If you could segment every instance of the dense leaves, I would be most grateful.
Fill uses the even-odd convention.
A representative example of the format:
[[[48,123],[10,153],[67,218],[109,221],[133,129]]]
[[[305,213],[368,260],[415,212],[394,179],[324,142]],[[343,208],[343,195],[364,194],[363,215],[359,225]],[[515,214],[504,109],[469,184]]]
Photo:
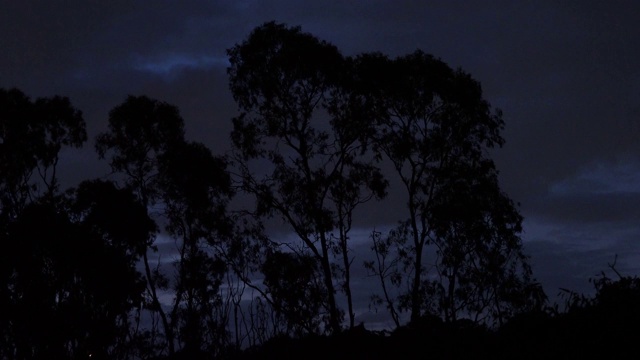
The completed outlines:
[[[311,256],[297,256],[292,253],[275,252],[268,255],[262,269],[265,277],[264,282],[275,305],[275,310],[278,316],[282,316],[287,328],[283,330],[284,333],[299,336],[306,334],[316,334],[320,332],[320,326],[323,322],[322,314],[328,312],[322,308],[326,302],[326,294],[322,285],[318,280],[318,265],[316,259]]]
[[[139,242],[146,242],[153,227],[139,231],[123,232],[110,219],[94,216],[106,206],[117,203],[116,209],[139,206],[129,195],[115,191],[116,201],[105,205],[104,199],[96,198],[90,204],[80,203],[89,199],[68,198],[71,208],[49,204],[29,204],[16,221],[9,224],[4,244],[9,247],[3,258],[3,280],[7,291],[3,300],[8,318],[3,327],[6,343],[2,350],[5,356],[24,359],[73,356],[77,357],[88,352],[105,354],[110,353],[115,357],[124,357],[127,351],[125,344],[129,333],[129,313],[141,304],[143,284],[141,275],[136,271],[136,262],[139,257]],[[146,212],[139,212],[139,216],[126,219],[131,223],[145,224]],[[85,216],[73,209],[86,209]]]
[[[111,110],[109,114],[109,131],[99,135],[96,140],[96,150],[101,158],[105,158],[110,155],[109,162],[114,172],[124,173],[130,186],[136,190],[145,205],[151,204],[155,199],[155,182],[157,178],[157,157],[168,150],[168,148],[182,141],[184,136],[184,120],[180,117],[178,109],[172,105],[142,96],[137,97],[129,96],[125,102]]]
[[[42,195],[52,197],[58,189],[58,180],[56,174],[56,169],[61,149],[65,147],[80,147],[86,140],[85,124],[81,112],[72,106],[69,99],[64,97],[40,98],[34,102],[18,89],[5,90],[0,88],[0,175],[0,213],[4,219],[17,216],[23,207],[30,201]]]

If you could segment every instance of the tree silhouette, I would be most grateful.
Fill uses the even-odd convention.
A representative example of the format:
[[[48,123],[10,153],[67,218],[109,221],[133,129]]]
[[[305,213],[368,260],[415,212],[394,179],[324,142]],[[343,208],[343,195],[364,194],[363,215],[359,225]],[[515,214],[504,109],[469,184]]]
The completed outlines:
[[[8,256],[3,255],[4,272],[7,289],[3,296],[8,319],[2,322],[6,342],[2,350],[5,357],[21,359],[50,358],[78,358],[90,352],[96,354],[110,354],[112,358],[127,358],[130,332],[129,313],[141,304],[144,286],[141,275],[136,271],[136,263],[140,256],[140,243],[147,241],[154,225],[132,195],[124,190],[117,190],[111,183],[84,183],[67,198],[54,202],[28,204],[16,220],[9,224],[3,243],[9,247]],[[128,211],[118,218],[120,207]],[[103,216],[106,209],[110,216]]]
[[[144,308],[145,283],[143,274],[138,272],[137,266],[153,240],[157,227],[155,223],[149,216],[146,209],[139,201],[130,189],[120,189],[113,183],[100,180],[85,181],[70,192],[71,196],[67,211],[83,228],[95,234],[123,268],[119,271],[114,271],[113,266],[106,266],[101,270],[107,278],[95,284],[95,286],[107,286],[109,292],[124,299],[128,299],[128,303],[109,302],[109,308],[101,311],[112,312],[120,307],[116,342],[108,349],[93,346],[88,350],[96,356],[101,352],[104,354],[108,351],[110,358],[117,359],[126,359],[140,354],[140,347],[138,343],[148,341],[140,330],[142,312]],[[93,264],[96,268],[100,264]]]
[[[268,255],[262,267],[265,285],[275,307],[275,311],[279,316],[283,316],[286,327],[283,334],[292,334],[297,337],[307,334],[318,334],[323,321],[321,307],[326,301],[326,291],[318,277],[318,263],[316,258],[312,256],[300,256],[293,253],[274,252]]]
[[[209,349],[212,353],[226,337],[224,326],[213,317],[215,305],[221,300],[218,291],[227,267],[219,253],[207,251],[202,247],[207,244],[214,245],[214,249],[224,249],[226,244],[233,235],[233,222],[227,213],[227,204],[232,194],[230,177],[226,170],[226,164],[223,159],[214,157],[208,148],[198,143],[182,143],[163,154],[159,160],[160,188],[166,215],[168,233],[181,240],[179,249],[178,274],[175,287],[175,297],[172,323],[179,324],[180,339],[186,351]]]
[[[498,305],[494,296],[482,295],[475,291],[514,291],[527,282],[530,272],[517,235],[521,230],[521,218],[511,201],[498,189],[495,165],[486,155],[488,149],[504,143],[499,131],[504,127],[500,112],[492,112],[489,104],[483,99],[480,84],[461,70],[453,70],[443,62],[420,51],[393,59],[380,54],[365,54],[357,57],[357,73],[374,112],[375,131],[372,138],[376,151],[391,163],[407,196],[408,219],[402,222],[389,236],[398,251],[398,260],[392,263],[402,267],[401,272],[410,275],[408,292],[402,296],[400,305],[410,310],[411,321],[417,321],[424,311],[438,311],[450,320],[455,320],[459,312],[475,314],[489,306],[495,309]],[[429,280],[423,259],[430,245],[436,246],[436,280]],[[404,279],[394,276],[391,280],[398,284]],[[388,257],[390,243],[384,250]],[[484,289],[492,282],[492,290]]]
[[[4,219],[16,217],[24,206],[42,196],[46,196],[50,199],[56,194],[58,187],[56,168],[62,146],[81,147],[87,137],[81,112],[72,106],[69,99],[63,97],[39,98],[34,102],[26,95],[18,89],[5,90],[0,88],[0,174],[0,211]],[[34,173],[38,173],[38,178],[34,178]],[[41,190],[44,184],[44,194]]]
[[[436,248],[437,261],[435,268],[438,279],[426,283],[426,292],[431,297],[427,301],[432,311],[442,315],[446,321],[457,321],[460,315],[467,316],[479,322],[501,324],[516,313],[529,310],[534,307],[541,308],[543,304],[535,304],[541,290],[532,279],[532,272],[518,235],[521,231],[522,218],[509,198],[499,189],[496,169],[491,161],[483,160],[468,164],[459,164],[447,170],[446,187],[435,193],[431,222],[434,236],[429,240]]]
[[[213,155],[205,145],[185,140],[184,122],[176,106],[144,96],[130,96],[109,112],[108,131],[95,138],[98,157],[108,160],[117,181],[91,180],[60,194],[57,170],[61,149],[82,146],[87,137],[82,115],[67,98],[57,96],[32,100],[18,89],[0,91],[0,244],[0,358],[5,359],[153,358],[228,358],[234,335],[237,355],[242,345],[265,342],[263,349],[273,356],[331,355],[345,348],[341,355],[375,358],[410,355],[427,345],[435,357],[494,355],[510,358],[522,343],[532,350],[541,342],[540,353],[552,354],[551,346],[564,346],[562,354],[568,354],[584,340],[609,342],[625,349],[632,346],[638,332],[621,332],[640,317],[637,307],[640,280],[621,276],[617,282],[605,277],[595,280],[596,297],[573,297],[565,313],[546,307],[546,296],[534,279],[520,240],[522,218],[515,203],[501,190],[490,150],[503,144],[501,112],[492,110],[472,76],[420,51],[393,59],[376,52],[345,58],[336,47],[296,28],[270,22],[254,29],[246,40],[230,49],[229,85],[241,113],[233,120],[232,159]],[[369,201],[385,197],[389,184],[401,186],[406,196],[406,213],[389,233],[371,232],[373,259],[364,265],[381,283],[383,293],[375,299],[387,308],[398,329],[386,337],[355,325],[356,313],[351,286],[354,258],[350,232],[358,223],[356,210]],[[173,274],[149,258],[159,234],[175,242]],[[265,234],[262,222],[271,218],[281,220],[297,239],[285,242]],[[255,209],[231,211],[236,190],[255,198]],[[247,305],[245,286],[261,294]],[[346,313],[337,301],[339,290],[346,296]],[[409,311],[411,322],[403,327],[401,311]],[[169,301],[161,301],[162,292],[171,294]],[[256,349],[243,354],[261,356]]]
[[[225,159],[214,157],[205,145],[184,141],[184,122],[175,106],[145,97],[130,97],[110,112],[109,131],[98,136],[95,147],[101,157],[108,157],[113,171],[124,175],[128,188],[132,189],[147,209],[156,208],[155,221],[163,224],[167,234],[175,240],[178,254],[175,264],[176,275],[174,280],[167,278],[165,273],[151,269],[146,249],[142,254],[151,307],[160,317],[163,329],[164,343],[170,357],[175,354],[177,345],[183,352],[192,353],[207,349],[213,352],[225,342],[226,334],[225,324],[215,318],[215,308],[220,305],[219,287],[228,266],[223,260],[229,254],[221,254],[217,251],[226,251],[229,240],[234,236],[234,223],[227,213],[227,204],[233,194]],[[171,290],[173,297],[171,306],[163,307],[159,299],[158,290]],[[154,249],[151,241],[147,247]]]
[[[65,354],[65,343],[84,334],[73,334],[73,329],[65,328],[50,337],[44,335],[55,323],[47,324],[47,320],[54,321],[67,312],[60,295],[73,289],[78,293],[77,286],[70,283],[70,274],[81,273],[86,276],[86,269],[76,262],[65,264],[66,254],[58,249],[71,250],[81,236],[63,213],[58,210],[60,200],[56,170],[60,151],[64,147],[80,147],[86,139],[85,124],[80,112],[72,106],[68,98],[60,97],[40,98],[33,101],[18,89],[0,90],[0,242],[5,248],[0,257],[2,268],[0,272],[0,291],[2,311],[0,322],[2,336],[0,354],[5,357],[32,358],[40,356]]]
[[[149,206],[157,200],[158,158],[172,147],[179,143],[184,142],[184,121],[180,116],[178,107],[143,96],[129,96],[122,104],[112,109],[109,114],[109,130],[97,136],[95,146],[100,158],[110,157],[108,162],[115,173],[125,174],[128,185],[134,190],[145,205]]]
[[[328,325],[335,332],[339,327],[340,317],[334,294],[333,278],[340,278],[346,293],[351,327],[354,321],[349,282],[351,260],[347,241],[355,207],[374,197],[383,198],[387,182],[372,159],[389,162],[406,194],[408,215],[384,242],[377,237],[373,248],[388,261],[386,266],[365,264],[384,281],[390,280],[396,286],[407,283],[410,290],[401,296],[397,305],[383,283],[386,305],[397,320],[396,306],[410,311],[412,322],[425,313],[438,313],[449,321],[471,316],[478,321],[499,322],[527,306],[529,299],[522,296],[524,289],[535,288],[519,236],[522,219],[513,202],[499,188],[495,166],[487,154],[489,149],[504,144],[500,133],[504,125],[500,111],[492,111],[490,104],[483,99],[480,84],[463,71],[451,69],[447,64],[420,51],[393,60],[377,52],[344,59],[335,47],[301,31],[271,22],[256,28],[246,41],[230,50],[230,87],[242,112],[234,121],[232,136],[244,191],[256,195],[258,216],[278,215],[290,226],[302,242],[302,249],[316,257],[322,273],[330,316]],[[435,272],[429,273],[424,267],[424,258],[430,250],[436,258]],[[330,248],[342,259],[336,262],[330,254]],[[389,258],[393,247],[397,259]]]
[[[124,103],[111,110],[109,114],[109,131],[97,136],[95,147],[101,159],[110,156],[109,162],[113,172],[124,174],[128,185],[138,196],[145,208],[155,204],[158,198],[158,191],[159,171],[158,158],[176,144],[183,141],[184,135],[184,122],[179,114],[179,110],[174,106],[142,96],[138,97],[129,96]],[[173,327],[165,311],[159,301],[158,288],[164,281],[157,272],[153,273],[149,261],[147,251],[143,251],[143,257],[147,286],[152,302],[153,310],[160,315],[169,354],[173,355],[175,351],[175,337]]]
[[[353,325],[352,297],[349,282],[349,273],[352,260],[348,252],[348,239],[355,207],[375,196],[384,196],[385,183],[376,168],[359,155],[364,151],[362,121],[355,121],[358,110],[356,104],[340,87],[346,64],[342,56],[335,47],[295,28],[291,28],[271,22],[254,29],[246,41],[229,50],[230,62],[229,73],[231,90],[242,112],[234,121],[232,139],[244,191],[256,196],[258,216],[278,216],[288,224],[301,241],[300,248],[293,244],[293,249],[302,255],[311,254],[318,261],[326,294],[326,305],[329,315],[327,328],[335,332],[341,329],[342,314],[336,302],[334,278],[339,277],[348,299],[350,324]],[[341,270],[332,261],[334,252],[343,258]],[[268,163],[269,169],[255,167]]]

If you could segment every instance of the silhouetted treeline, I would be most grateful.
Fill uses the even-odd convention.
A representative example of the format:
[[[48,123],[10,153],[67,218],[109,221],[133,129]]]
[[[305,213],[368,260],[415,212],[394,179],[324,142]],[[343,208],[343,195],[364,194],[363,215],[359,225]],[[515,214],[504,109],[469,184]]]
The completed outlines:
[[[594,358],[627,358],[635,356],[640,335],[640,278],[624,276],[615,281],[604,276],[595,281],[596,293],[592,298],[573,293],[562,305],[563,309],[559,310],[558,305],[516,315],[499,328],[489,328],[466,319],[448,322],[433,316],[427,316],[389,332],[368,331],[360,326],[332,336],[309,336],[301,339],[275,338],[258,347],[247,349],[237,359],[296,359],[308,357],[333,359],[402,359],[420,357],[428,357],[434,359],[459,359],[480,358],[503,359],[571,359]]]
[[[395,358],[419,351],[445,359],[469,354],[506,357],[528,348],[535,355],[561,345],[569,352],[583,339],[598,338],[624,346],[631,333],[608,331],[636,309],[637,279],[598,282],[595,299],[573,297],[567,312],[550,309],[540,284],[534,280],[520,237],[523,222],[516,205],[499,187],[497,170],[487,151],[504,143],[502,114],[483,99],[480,85],[470,75],[420,51],[393,59],[375,52],[346,57],[334,46],[296,28],[269,22],[255,29],[245,41],[229,49],[229,83],[240,112],[233,120],[230,154],[214,156],[206,145],[185,139],[185,122],[176,106],[144,96],[129,96],[108,113],[108,131],[97,135],[93,144],[98,158],[109,163],[112,172],[61,190],[57,169],[63,149],[83,147],[88,138],[82,113],[62,96],[32,100],[18,89],[0,91],[0,359],[108,359],[299,357],[309,352],[344,358]],[[399,187],[407,207],[393,215],[398,224],[386,234],[371,228],[369,255],[353,251],[353,227],[367,226],[365,206],[379,206],[392,186]],[[357,324],[358,305],[352,290],[354,267],[362,265],[379,284],[371,292],[371,305],[387,312],[397,328],[389,335],[367,331]],[[286,240],[272,235],[263,223],[274,220],[282,223],[295,238]]]

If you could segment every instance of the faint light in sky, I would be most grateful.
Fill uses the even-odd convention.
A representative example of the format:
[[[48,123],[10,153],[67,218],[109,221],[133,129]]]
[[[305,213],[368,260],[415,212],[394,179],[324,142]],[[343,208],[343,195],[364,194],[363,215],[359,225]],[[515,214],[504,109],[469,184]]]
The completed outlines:
[[[138,70],[161,75],[168,75],[177,70],[181,70],[187,68],[210,68],[218,66],[227,67],[229,64],[227,57],[201,56],[193,56],[186,54],[165,54],[165,55],[148,58],[139,57],[133,62],[135,63],[134,68]]]
[[[600,163],[595,166],[584,170],[572,178],[567,178],[552,185],[548,191],[552,194],[559,195],[588,193],[597,194],[626,193],[640,193],[640,167],[636,164],[625,163],[607,164]]]

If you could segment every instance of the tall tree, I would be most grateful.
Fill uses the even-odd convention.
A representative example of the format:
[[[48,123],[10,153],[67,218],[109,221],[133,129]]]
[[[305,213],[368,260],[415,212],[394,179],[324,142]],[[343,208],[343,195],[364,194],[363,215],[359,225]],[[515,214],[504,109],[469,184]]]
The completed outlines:
[[[409,309],[412,322],[421,316],[425,305],[431,302],[426,284],[432,284],[427,278],[429,274],[424,267],[424,256],[430,244],[437,248],[439,285],[449,295],[441,297],[450,317],[455,306],[466,310],[476,309],[487,299],[479,298],[453,301],[454,293],[470,297],[468,285],[479,291],[488,279],[473,278],[471,269],[484,272],[490,271],[494,289],[505,289],[512,285],[505,278],[510,276],[526,282],[530,273],[518,234],[521,230],[521,218],[514,205],[498,188],[496,167],[487,155],[488,149],[502,145],[504,141],[500,134],[504,124],[499,111],[493,112],[488,102],[483,99],[480,84],[463,71],[452,69],[443,62],[420,51],[391,60],[381,54],[366,54],[359,57],[360,78],[364,87],[370,88],[369,94],[376,109],[375,147],[394,167],[407,196],[408,218],[390,235],[398,247],[405,272],[411,274],[409,291],[403,298],[403,305]],[[512,266],[520,267],[517,272]]]
[[[178,254],[175,264],[175,280],[170,280],[165,274],[152,270],[146,250],[142,253],[148,289],[153,309],[160,317],[164,333],[166,349],[170,355],[174,355],[177,347],[190,353],[215,348],[215,339],[224,339],[225,334],[221,323],[211,317],[220,301],[218,289],[228,266],[221,260],[223,254],[217,253],[232,235],[234,225],[232,220],[227,214],[227,204],[233,195],[230,178],[223,158],[213,156],[208,148],[201,144],[188,142],[184,140],[184,122],[175,106],[145,97],[130,97],[110,112],[108,132],[97,136],[96,149],[101,157],[108,157],[113,170],[125,176],[127,186],[133,190],[147,209],[155,209],[155,220],[163,225],[166,234],[175,240]],[[165,307],[159,302],[159,289],[169,290],[170,286],[173,293],[172,303]]]
[[[375,198],[379,200],[385,197],[388,182],[379,168],[374,155],[370,150],[370,139],[374,131],[371,120],[374,109],[369,102],[361,83],[357,77],[357,63],[351,58],[346,58],[338,84],[331,91],[331,95],[326,104],[334,137],[335,156],[339,160],[329,184],[328,200],[333,206],[333,221],[337,235],[332,234],[332,238],[336,241],[334,251],[340,259],[335,266],[342,290],[346,296],[350,328],[355,327],[355,313],[350,283],[351,275],[351,266],[354,260],[349,247],[350,232],[354,223],[354,213],[357,208]]]
[[[224,326],[211,316],[215,313],[214,308],[221,299],[218,291],[227,266],[222,259],[225,254],[218,254],[215,250],[225,251],[228,240],[233,236],[234,224],[227,211],[227,204],[233,194],[230,177],[226,169],[226,160],[213,156],[208,148],[198,143],[182,143],[162,155],[159,162],[161,176],[160,189],[167,220],[167,232],[180,241],[179,245],[180,259],[176,265],[178,275],[176,280],[174,308],[171,312],[172,322],[178,329],[181,341],[186,351],[197,351],[206,350],[210,353],[214,353],[226,336]],[[212,245],[209,249],[204,245]]]
[[[128,186],[135,192],[146,209],[155,204],[158,198],[158,184],[159,178],[158,158],[174,145],[184,140],[184,122],[175,106],[143,96],[138,97],[130,96],[122,104],[112,109],[109,114],[109,131],[97,136],[95,146],[100,159],[110,156],[109,163],[114,173],[124,174]],[[153,309],[160,315],[166,341],[166,345],[170,354],[175,352],[175,335],[169,319],[159,300],[158,291],[159,285],[164,282],[152,270],[146,249],[142,255],[145,271],[145,278]]]
[[[363,152],[362,121],[352,121],[342,112],[357,109],[348,106],[350,98],[340,91],[345,72],[345,60],[335,47],[295,28],[271,22],[254,29],[247,40],[229,50],[231,65],[228,70],[231,91],[242,112],[233,121],[232,139],[242,182],[243,190],[256,196],[258,216],[278,216],[290,226],[301,242],[301,248],[294,247],[302,257],[309,255],[318,262],[323,285],[326,289],[326,306],[329,316],[327,330],[337,331],[341,329],[342,315],[336,301],[335,273],[332,250],[344,255],[342,283],[348,298],[351,325],[353,318],[348,278],[350,262],[347,243],[353,208],[372,197],[366,193],[384,194],[384,183],[376,168],[366,163],[359,155]],[[337,230],[339,235],[332,237],[332,232]]]
[[[30,262],[47,261],[37,254],[42,254],[39,241],[34,243],[34,254],[29,254],[24,247],[15,248],[21,241],[27,247],[30,240],[23,239],[23,235],[16,235],[17,221],[30,222],[33,227],[35,222],[33,217],[22,216],[23,211],[29,207],[34,208],[36,203],[47,203],[52,207],[57,200],[58,182],[56,172],[59,154],[63,147],[80,147],[86,139],[85,125],[81,112],[73,107],[68,98],[61,97],[41,98],[33,101],[19,89],[0,90],[0,244],[17,251],[3,251],[0,256],[0,306],[4,309],[12,309],[21,304],[19,290],[16,286],[17,278],[25,279],[25,272],[18,274],[16,261]],[[16,322],[11,317],[19,314],[10,310],[5,310],[0,318],[3,356],[14,356],[17,347],[16,336],[17,327],[10,328]],[[41,269],[34,263],[34,269],[27,269],[35,276]],[[47,289],[53,286],[48,282]]]

